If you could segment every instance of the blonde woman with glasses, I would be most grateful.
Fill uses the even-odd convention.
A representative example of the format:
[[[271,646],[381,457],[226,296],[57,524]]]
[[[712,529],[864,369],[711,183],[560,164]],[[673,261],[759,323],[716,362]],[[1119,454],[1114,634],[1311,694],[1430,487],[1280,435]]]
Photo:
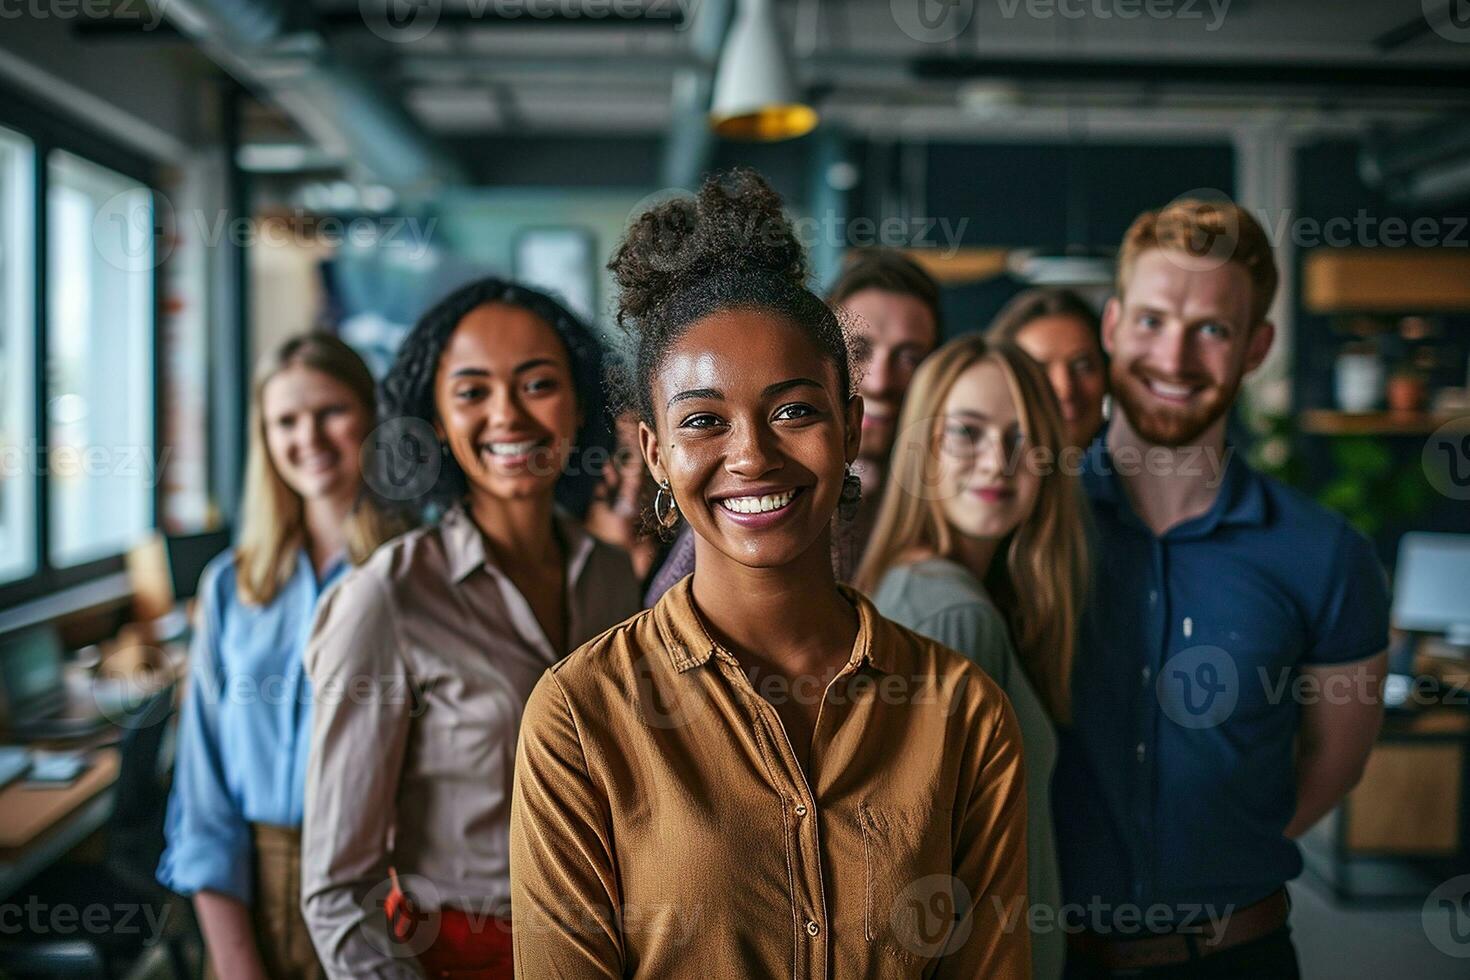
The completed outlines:
[[[1034,907],[1059,907],[1060,885],[1048,790],[1057,750],[1055,725],[1068,721],[1070,710],[1069,674],[1086,577],[1086,544],[1077,480],[1058,463],[1067,439],[1058,403],[1040,366],[1013,345],[994,346],[971,334],[946,344],[920,367],[906,397],[883,502],[855,585],[872,594],[881,614],[962,653],[982,667],[1007,693],[1020,723],[1028,782],[1028,890]],[[1032,936],[1033,971],[1037,978],[1061,977],[1065,959],[1064,934],[1055,929]]]

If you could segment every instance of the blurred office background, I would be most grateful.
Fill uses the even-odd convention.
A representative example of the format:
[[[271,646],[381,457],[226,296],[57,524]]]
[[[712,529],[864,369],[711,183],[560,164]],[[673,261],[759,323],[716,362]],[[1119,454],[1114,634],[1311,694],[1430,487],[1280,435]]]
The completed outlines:
[[[29,0],[4,7],[0,41],[0,633],[52,623],[70,650],[107,640],[137,612],[140,568],[159,571],[162,607],[189,596],[202,557],[226,540],[237,509],[252,358],[287,335],[316,325],[342,333],[380,372],[417,313],[453,286],[490,271],[543,284],[614,335],[607,259],[631,214],[663,196],[689,191],[708,170],[748,163],[783,193],[824,284],[848,247],[877,244],[910,249],[942,282],[949,331],[979,330],[1010,295],[1035,282],[1070,284],[1100,305],[1110,292],[1112,251],[1135,214],[1183,195],[1235,198],[1267,225],[1282,272],[1276,350],[1248,385],[1232,433],[1254,462],[1349,516],[1394,570],[1407,533],[1470,534],[1470,16],[1461,0],[430,0]],[[1470,712],[1437,703],[1398,718],[1352,804],[1314,835],[1311,869],[1298,885],[1298,935],[1308,976],[1466,975],[1470,946],[1438,933],[1431,890],[1470,869]],[[1431,617],[1421,624],[1439,693],[1464,685],[1465,658]],[[749,99],[783,103],[754,134],[728,118]],[[19,846],[0,850],[0,881],[7,868],[49,874]]]

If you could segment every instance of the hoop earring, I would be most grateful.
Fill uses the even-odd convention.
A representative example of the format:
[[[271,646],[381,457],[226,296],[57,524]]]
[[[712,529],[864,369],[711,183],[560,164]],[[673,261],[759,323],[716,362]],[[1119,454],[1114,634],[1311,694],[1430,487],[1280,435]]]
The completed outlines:
[[[677,524],[680,515],[668,481],[660,482],[653,504],[654,515],[657,525],[664,530],[670,530]]]
[[[861,498],[862,486],[860,479],[849,464],[844,477],[838,505],[838,512],[839,518],[845,521],[851,521],[856,515]]]

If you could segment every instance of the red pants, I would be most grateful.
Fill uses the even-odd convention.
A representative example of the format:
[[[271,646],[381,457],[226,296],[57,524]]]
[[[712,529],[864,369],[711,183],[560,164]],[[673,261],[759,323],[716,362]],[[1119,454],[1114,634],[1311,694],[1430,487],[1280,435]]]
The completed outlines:
[[[399,942],[408,943],[424,929],[432,930],[432,941],[415,957],[429,978],[444,980],[511,980],[514,976],[510,920],[491,916],[472,916],[458,909],[448,908],[430,912],[419,912],[413,908],[411,899],[395,886],[384,905],[389,921],[390,931]],[[424,939],[420,938],[415,943],[421,945]]]

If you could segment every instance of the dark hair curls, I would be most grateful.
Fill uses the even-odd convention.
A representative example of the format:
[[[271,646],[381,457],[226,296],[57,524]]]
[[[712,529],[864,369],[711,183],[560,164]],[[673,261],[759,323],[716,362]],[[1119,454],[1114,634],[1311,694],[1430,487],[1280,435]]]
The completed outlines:
[[[625,364],[610,379],[619,407],[636,409],[644,422],[653,427],[652,379],[670,347],[690,324],[717,312],[743,308],[764,310],[787,318],[808,333],[837,371],[842,399],[851,393],[849,351],[844,332],[833,310],[807,286],[808,272],[805,253],[782,209],[781,198],[758,173],[746,167],[708,176],[695,196],[666,200],[635,217],[609,264],[619,288],[618,324],[630,338]]]
[[[424,313],[399,347],[393,365],[382,382],[379,403],[380,417],[385,421],[404,417],[431,420],[437,417],[434,386],[442,354],[454,330],[469,313],[486,304],[502,303],[527,311],[551,325],[567,350],[572,378],[583,420],[565,470],[555,489],[557,501],[579,518],[585,513],[610,453],[612,435],[602,384],[605,351],[594,331],[550,295],[508,280],[488,276],[457,289]],[[416,511],[415,518],[427,520],[462,498],[468,490],[467,477],[451,453],[444,452],[437,479],[426,492],[405,504]],[[387,465],[386,454],[373,454]]]

